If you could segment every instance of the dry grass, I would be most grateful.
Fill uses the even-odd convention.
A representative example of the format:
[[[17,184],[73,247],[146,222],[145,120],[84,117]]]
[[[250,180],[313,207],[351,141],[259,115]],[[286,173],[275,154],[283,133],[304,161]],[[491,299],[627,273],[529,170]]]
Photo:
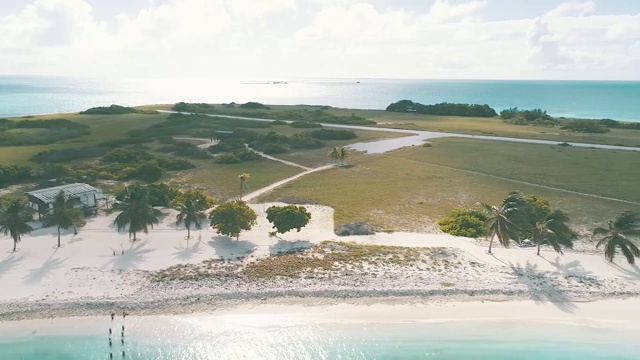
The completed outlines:
[[[351,160],[352,168],[338,168],[312,174],[284,186],[260,198],[259,201],[273,201],[286,198],[294,198],[327,205],[335,208],[335,225],[362,220],[378,229],[416,231],[432,230],[437,219],[445,216],[455,207],[474,207],[477,202],[497,204],[511,191],[518,190],[528,194],[533,193],[549,199],[553,206],[566,211],[578,227],[592,228],[626,209],[640,211],[640,206],[593,198],[492,177],[496,175],[522,181],[537,182],[569,190],[587,191],[597,195],[618,197],[622,199],[637,199],[640,195],[636,185],[640,169],[628,165],[638,163],[637,153],[571,148],[553,149],[547,146],[459,139],[441,139],[431,148],[414,147],[383,155],[360,157]],[[479,172],[485,171],[487,175],[469,173],[469,169]],[[550,160],[543,166],[546,157]]]

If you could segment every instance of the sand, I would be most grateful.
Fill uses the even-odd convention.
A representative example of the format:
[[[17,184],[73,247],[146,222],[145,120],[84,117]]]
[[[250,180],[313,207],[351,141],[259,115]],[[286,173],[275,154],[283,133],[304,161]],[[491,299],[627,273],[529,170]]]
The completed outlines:
[[[400,233],[339,237],[333,233],[333,209],[324,206],[307,205],[313,220],[300,232],[287,233],[277,238],[269,237],[270,226],[265,217],[265,210],[273,204],[251,204],[259,215],[258,224],[250,231],[242,233],[239,241],[218,235],[210,228],[192,231],[192,239],[186,240],[186,230],[175,225],[175,210],[164,209],[160,224],[147,234],[139,234],[139,240],[132,242],[126,233],[121,234],[112,226],[115,215],[90,217],[86,226],[75,236],[71,230],[62,233],[62,248],[57,248],[56,228],[39,228],[19,243],[17,252],[11,253],[12,241],[9,237],[0,240],[0,307],[0,320],[96,315],[108,313],[112,309],[129,308],[134,314],[196,313],[235,308],[249,304],[264,306],[289,306],[398,305],[417,304],[428,307],[437,302],[442,310],[460,302],[479,303],[486,302],[525,301],[573,316],[597,312],[584,302],[606,300],[640,299],[640,268],[622,262],[608,263],[599,253],[567,252],[563,256],[545,248],[538,257],[534,248],[502,248],[494,246],[494,254],[487,254],[487,244],[476,240],[441,234]],[[237,266],[293,248],[304,248],[327,240],[416,247],[440,247],[448,249],[445,255],[451,266],[431,268],[418,264],[410,268],[388,267],[344,270],[331,276],[295,279],[249,280],[239,277],[212,278],[188,282],[150,283],[148,273],[180,264],[196,264],[208,259],[226,259],[225,266]],[[600,305],[601,310],[612,305]]]

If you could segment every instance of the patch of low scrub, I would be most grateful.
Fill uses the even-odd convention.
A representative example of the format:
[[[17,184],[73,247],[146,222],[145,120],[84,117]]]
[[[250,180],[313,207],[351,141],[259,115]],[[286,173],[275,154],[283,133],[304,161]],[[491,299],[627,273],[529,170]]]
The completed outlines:
[[[366,223],[362,222],[356,222],[344,224],[337,228],[335,232],[337,235],[342,236],[371,235],[375,233],[372,226]]]

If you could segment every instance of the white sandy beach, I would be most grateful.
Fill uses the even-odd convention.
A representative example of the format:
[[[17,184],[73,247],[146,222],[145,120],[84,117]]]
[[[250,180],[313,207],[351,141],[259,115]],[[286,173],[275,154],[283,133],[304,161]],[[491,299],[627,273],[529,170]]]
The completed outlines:
[[[210,228],[192,231],[192,240],[185,240],[186,230],[175,226],[175,210],[166,209],[159,225],[147,234],[139,234],[140,241],[131,242],[126,234],[119,234],[112,225],[114,215],[92,217],[76,236],[69,230],[62,235],[62,248],[56,248],[56,228],[39,228],[19,243],[17,252],[11,253],[12,239],[1,239],[0,279],[0,320],[104,314],[110,309],[128,307],[134,314],[193,313],[236,308],[245,304],[264,305],[340,306],[381,304],[426,306],[426,313],[432,304],[438,303],[438,314],[459,313],[458,301],[472,302],[462,307],[482,306],[488,315],[487,301],[500,301],[499,312],[504,310],[504,301],[517,301],[514,311],[521,312],[522,301],[527,300],[538,308],[575,316],[588,316],[611,306],[583,303],[604,299],[636,302],[640,300],[640,268],[621,262],[607,263],[600,254],[571,252],[560,255],[545,248],[539,257],[533,248],[502,248],[494,246],[494,255],[487,254],[486,243],[444,234],[386,233],[364,236],[338,237],[333,232],[333,210],[329,207],[308,205],[313,220],[300,232],[287,233],[278,238],[268,236],[270,226],[263,211],[273,204],[253,204],[253,208],[259,213],[258,225],[241,235],[239,241],[218,235]],[[208,259],[225,259],[221,266],[242,266],[259,258],[271,256],[295,248],[304,248],[326,240],[353,241],[358,243],[415,247],[446,248],[442,265],[430,267],[422,263],[409,267],[383,266],[379,268],[345,269],[326,277],[248,281],[244,278],[231,276],[184,282],[151,283],[147,273],[182,264],[197,264]],[[384,312],[375,309],[375,318],[382,317]],[[344,310],[354,314],[358,311]]]

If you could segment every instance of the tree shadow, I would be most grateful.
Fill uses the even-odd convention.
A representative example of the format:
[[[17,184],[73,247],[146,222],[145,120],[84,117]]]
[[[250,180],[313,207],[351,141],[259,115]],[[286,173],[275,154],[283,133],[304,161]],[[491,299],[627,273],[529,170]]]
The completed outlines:
[[[538,266],[527,261],[526,265],[523,268],[519,263],[515,265],[508,263],[517,279],[517,281],[526,286],[530,295],[532,300],[537,304],[542,304],[549,302],[565,313],[573,313],[577,308],[561,285],[555,278],[548,276],[548,272],[538,270]]]
[[[14,269],[24,258],[24,256],[16,256],[12,253],[0,262],[0,276],[1,278],[4,273],[7,273]]]
[[[634,270],[627,269],[615,263],[608,261],[607,260],[607,264],[612,267],[619,271],[623,274],[624,279],[634,281],[640,280],[640,266],[639,268],[637,264],[630,265],[633,269]]]
[[[28,274],[23,278],[25,282],[30,284],[41,283],[43,279],[49,276],[51,272],[61,267],[66,260],[66,259],[57,258],[53,258],[53,253],[52,256],[43,263],[41,267],[33,269],[30,269]]]
[[[201,242],[196,242],[194,246],[189,246],[189,242],[188,240],[186,246],[181,243],[179,246],[174,247],[177,251],[171,255],[174,255],[174,259],[186,260],[190,260],[196,255],[201,254],[203,250],[200,246]]]
[[[280,241],[274,245],[270,246],[269,251],[270,255],[273,256],[281,255],[298,253],[303,251],[313,246],[312,242],[299,240],[295,241],[288,241],[280,239]]]
[[[84,239],[81,237],[77,236],[73,236],[72,239],[71,239],[66,242],[67,244],[71,244],[82,241]]]
[[[240,259],[245,257],[249,254],[252,253],[255,247],[251,242],[245,241],[237,241],[225,236],[214,236],[212,241],[209,241],[208,244],[214,248],[217,254],[221,259],[225,259],[229,260],[234,259]]]
[[[120,253],[119,255],[117,252],[115,257],[110,257],[111,259],[102,267],[112,266],[110,267],[114,270],[120,269],[125,270],[133,268],[137,268],[139,264],[145,260],[145,254],[147,254],[155,251],[155,249],[142,249],[149,243],[148,239],[147,241],[132,243],[130,249],[124,251],[124,254]]]
[[[566,274],[577,277],[586,277],[594,279],[596,278],[591,275],[594,274],[590,271],[585,269],[584,268],[579,260],[575,260],[571,262],[564,264],[560,263],[560,258],[558,255],[553,262],[547,259],[542,255],[539,256],[546,261],[560,272]]]

